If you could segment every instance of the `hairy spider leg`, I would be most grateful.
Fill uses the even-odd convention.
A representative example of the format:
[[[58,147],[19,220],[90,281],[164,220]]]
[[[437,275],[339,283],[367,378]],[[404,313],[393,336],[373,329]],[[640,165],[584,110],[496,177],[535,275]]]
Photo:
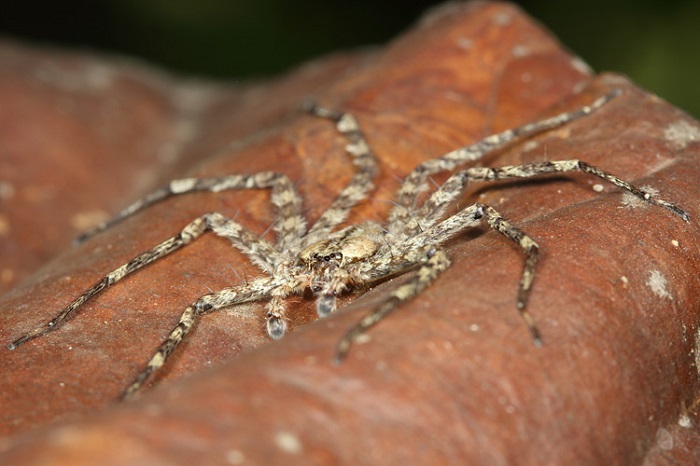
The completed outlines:
[[[339,364],[345,359],[353,342],[370,328],[386,317],[402,303],[414,297],[418,294],[437,278],[440,273],[448,268],[450,263],[445,251],[435,246],[429,246],[423,248],[418,262],[420,265],[416,274],[406,282],[393,291],[384,303],[366,315],[343,335],[337,344],[334,357],[334,363]],[[416,253],[415,249],[412,254]]]
[[[353,176],[349,183],[337,196],[332,203],[314,223],[310,228],[301,246],[305,247],[318,241],[324,237],[334,228],[346,220],[351,209],[359,202],[366,199],[369,192],[374,188],[373,181],[379,171],[376,159],[365,139],[363,134],[355,117],[348,113],[335,112],[318,106],[311,102],[305,102],[304,109],[317,116],[335,121],[337,130],[350,141],[344,149],[352,156],[352,161],[358,170]]]
[[[418,215],[421,219],[421,229],[430,228],[444,216],[447,208],[461,193],[464,188],[471,182],[491,181],[522,178],[527,178],[556,173],[574,172],[578,171],[591,174],[619,187],[644,201],[667,209],[687,221],[689,220],[689,214],[674,204],[658,198],[652,193],[630,184],[616,176],[580,160],[537,162],[515,166],[506,166],[498,168],[480,167],[469,168],[454,174],[429,196],[417,210]]]
[[[7,347],[11,350],[30,340],[45,334],[55,329],[78,308],[101,291],[141,268],[177,250],[199,238],[205,231],[210,230],[219,236],[225,237],[231,240],[233,244],[264,270],[270,272],[277,262],[281,262],[281,256],[272,245],[256,236],[242,226],[218,213],[211,213],[197,218],[183,228],[181,232],[138,256],[109,273],[98,282],[83,293],[47,323],[39,326],[14,341]],[[273,315],[268,317],[268,327],[275,324],[277,320],[284,316]]]
[[[442,156],[428,160],[418,165],[406,178],[397,192],[394,206],[389,216],[389,222],[387,228],[393,234],[405,239],[420,231],[424,226],[417,221],[418,217],[416,209],[417,196],[426,189],[428,176],[444,171],[450,171],[466,163],[476,161],[492,151],[502,148],[517,139],[534,135],[560,126],[595,112],[620,94],[621,90],[614,90],[608,94],[597,99],[589,105],[570,112],[566,112],[550,118],[530,123],[489,136],[473,144],[452,151]]]
[[[337,196],[332,203],[312,225],[302,242],[302,249],[323,239],[337,226],[348,218],[350,210],[359,202],[366,199],[369,192],[374,188],[373,181],[379,171],[376,158],[369,147],[355,117],[348,113],[337,112],[318,106],[312,102],[308,101],[303,104],[303,108],[310,113],[319,117],[326,118],[336,122],[336,129],[350,141],[345,149],[352,157],[353,164],[357,167],[357,171],[353,176],[349,183]],[[337,276],[332,279],[333,284],[326,286],[320,291],[316,293],[317,299],[317,314],[322,318],[337,309],[336,295],[338,291],[345,288],[345,277]],[[342,274],[342,270],[337,270],[335,275]]]
[[[498,168],[476,167],[466,169],[451,177],[460,179],[462,185],[472,181],[490,181],[521,178],[528,178],[555,173],[580,172],[591,174],[625,190],[644,201],[667,209],[687,222],[690,218],[688,213],[671,202],[658,198],[652,193],[632,185],[616,176],[580,160],[568,160],[537,162],[513,166],[506,166]]]
[[[255,189],[267,188],[272,190],[271,201],[278,209],[277,219],[273,228],[278,235],[277,244],[280,250],[284,250],[293,240],[306,233],[306,222],[301,213],[302,201],[290,179],[284,174],[266,171],[251,175],[241,175],[237,174],[219,177],[188,178],[173,180],[165,186],[132,203],[112,218],[83,233],[76,239],[76,243],[80,243],[154,204],[172,196],[204,191],[215,193],[228,190]]]
[[[166,339],[159,347],[144,369],[137,375],[121,396],[121,400],[128,400],[136,393],[152,374],[164,365],[168,357],[183,340],[193,326],[197,318],[201,315],[219,309],[238,304],[265,299],[269,297],[271,291],[277,286],[273,277],[264,277],[253,281],[246,285],[224,289],[218,292],[202,296],[185,308],[177,324]]]

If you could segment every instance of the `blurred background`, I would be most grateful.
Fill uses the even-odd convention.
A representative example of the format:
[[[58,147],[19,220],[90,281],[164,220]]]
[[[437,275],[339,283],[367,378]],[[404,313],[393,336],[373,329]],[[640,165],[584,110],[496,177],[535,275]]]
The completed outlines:
[[[3,0],[0,4],[0,37],[42,44],[96,50],[139,57],[174,71],[220,79],[246,79],[277,74],[306,60],[328,52],[366,45],[381,45],[412,25],[426,9],[443,2],[422,0],[356,0],[345,2],[322,0],[26,0]],[[700,110],[700,0],[588,0],[584,2],[553,2],[549,0],[524,0],[516,3],[555,33],[566,46],[580,56],[597,71],[614,70],[626,74],[642,86],[698,117]]]

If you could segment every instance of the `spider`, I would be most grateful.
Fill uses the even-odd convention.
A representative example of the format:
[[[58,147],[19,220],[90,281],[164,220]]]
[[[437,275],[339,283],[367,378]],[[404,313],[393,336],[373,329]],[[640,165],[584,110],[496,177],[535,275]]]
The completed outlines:
[[[312,115],[331,120],[348,141],[346,149],[357,169],[351,180],[312,226],[308,226],[302,214],[302,200],[289,177],[280,173],[266,171],[248,175],[237,174],[219,177],[178,179],[128,206],[114,217],[80,236],[77,241],[83,241],[157,202],[173,196],[199,191],[217,192],[240,189],[271,189],[271,202],[279,210],[273,227],[277,242],[269,242],[218,212],[207,213],[191,221],[179,233],[110,272],[47,322],[13,341],[8,347],[12,350],[55,329],[87,301],[128,275],[194,241],[207,231],[228,239],[265,274],[247,283],[204,295],[185,307],[177,324],[144,368],[122,394],[121,399],[131,398],[183,340],[199,317],[216,310],[252,301],[267,301],[266,331],[272,339],[280,339],[287,330],[285,297],[310,289],[315,296],[318,316],[325,317],[337,310],[336,297],[357,287],[411,271],[416,272],[389,295],[383,303],[366,315],[343,335],[336,347],[334,360],[337,364],[346,357],[353,341],[405,302],[418,294],[451,265],[443,244],[466,229],[483,222],[519,247],[525,255],[524,267],[518,287],[516,306],[536,345],[541,345],[540,331],[526,308],[534,277],[539,245],[490,206],[476,202],[448,216],[448,210],[469,182],[528,178],[546,174],[580,171],[600,178],[650,203],[667,209],[688,222],[689,216],[684,210],[587,163],[579,160],[548,161],[496,168],[472,167],[457,171],[419,203],[419,194],[427,189],[430,176],[439,172],[452,171],[516,140],[557,127],[597,111],[621,93],[616,90],[579,109],[489,136],[473,144],[423,162],[407,175],[395,195],[395,202],[384,225],[369,221],[338,228],[347,218],[352,207],[368,197],[378,170],[377,163],[352,114],[336,112],[306,101],[302,107]]]

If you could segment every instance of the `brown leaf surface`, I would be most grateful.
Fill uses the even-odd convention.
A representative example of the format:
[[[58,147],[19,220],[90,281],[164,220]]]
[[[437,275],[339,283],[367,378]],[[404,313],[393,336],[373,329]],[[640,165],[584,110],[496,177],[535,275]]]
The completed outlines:
[[[541,181],[474,187],[470,196],[495,207],[539,242],[543,253],[529,306],[543,333],[545,346],[535,348],[515,309],[515,289],[522,265],[521,253],[496,234],[482,229],[449,245],[453,266],[435,284],[370,332],[370,342],[355,346],[342,367],[329,364],[336,340],[350,326],[402,281],[400,277],[344,299],[348,306],[331,318],[314,323],[312,299],[300,296],[292,307],[290,335],[272,344],[264,332],[263,305],[259,303],[205,316],[138,401],[121,405],[113,402],[176,322],[182,307],[201,295],[258,274],[224,239],[208,236],[104,292],[62,328],[1,357],[0,463],[26,464],[250,464],[613,464],[690,462],[699,445],[697,431],[698,370],[695,364],[700,263],[697,242],[698,122],[615,75],[594,78],[535,23],[508,4],[450,4],[426,17],[408,33],[376,53],[336,56],[306,65],[279,80],[231,88],[184,83],[129,64],[5,44],[0,49],[0,93],[13,104],[0,107],[3,180],[14,186],[14,195],[3,200],[5,268],[21,277],[48,256],[58,255],[1,298],[0,337],[5,343],[47,319],[105,273],[177,231],[194,217],[216,209],[263,234],[274,216],[266,191],[190,195],[164,202],[73,249],[67,246],[81,212],[111,212],[173,177],[278,170],[296,180],[313,221],[353,173],[331,124],[300,114],[295,107],[308,94],[326,106],[355,112],[383,168],[375,195],[356,210],[351,220],[383,219],[399,181],[417,163],[506,128],[586,104],[615,87],[625,93],[599,113],[485,159],[494,166],[541,160],[580,158],[643,186],[650,185],[691,212],[690,224],[658,208],[632,205],[611,185],[598,194],[590,177],[572,174]],[[50,187],[50,195],[29,195]]]

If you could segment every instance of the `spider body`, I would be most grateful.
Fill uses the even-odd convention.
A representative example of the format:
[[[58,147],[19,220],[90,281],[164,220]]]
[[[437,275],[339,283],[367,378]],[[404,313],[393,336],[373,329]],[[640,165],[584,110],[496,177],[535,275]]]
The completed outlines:
[[[570,122],[600,109],[620,93],[615,91],[580,109],[502,132],[420,164],[406,177],[395,195],[395,203],[385,224],[366,222],[339,228],[357,203],[367,198],[378,170],[376,161],[353,115],[331,111],[306,102],[305,109],[314,115],[334,121],[338,129],[349,141],[346,150],[357,168],[356,173],[331,204],[312,225],[308,226],[302,212],[302,201],[290,179],[286,175],[274,172],[176,180],[127,207],[115,217],[81,236],[81,241],[146,208],[169,197],[197,191],[218,192],[237,189],[268,189],[279,214],[273,226],[277,238],[274,243],[261,238],[235,221],[215,211],[194,219],[177,234],[112,271],[78,297],[51,320],[15,340],[8,347],[13,349],[56,328],[86,302],[107,287],[145,266],[191,243],[208,231],[228,239],[262,271],[262,276],[244,284],[207,294],[185,307],[176,326],[121,397],[130,399],[154,372],[162,367],[171,353],[182,341],[201,315],[245,302],[265,301],[267,332],[272,339],[279,339],[287,332],[286,298],[309,289],[315,296],[318,316],[325,317],[337,310],[336,297],[350,290],[408,272],[414,273],[390,293],[382,303],[347,331],[336,346],[335,361],[340,362],[347,354],[353,341],[400,305],[418,294],[451,265],[443,245],[466,229],[483,222],[516,245],[526,257],[515,304],[537,345],[541,343],[540,333],[526,307],[534,277],[539,248],[537,243],[490,206],[477,202],[448,215],[449,210],[468,183],[533,177],[541,175],[579,171],[598,177],[651,204],[662,207],[688,221],[688,214],[680,208],[611,174],[578,160],[549,161],[497,168],[471,167],[457,171],[424,198],[420,194],[428,189],[429,176],[439,172],[452,171],[514,141]]]

